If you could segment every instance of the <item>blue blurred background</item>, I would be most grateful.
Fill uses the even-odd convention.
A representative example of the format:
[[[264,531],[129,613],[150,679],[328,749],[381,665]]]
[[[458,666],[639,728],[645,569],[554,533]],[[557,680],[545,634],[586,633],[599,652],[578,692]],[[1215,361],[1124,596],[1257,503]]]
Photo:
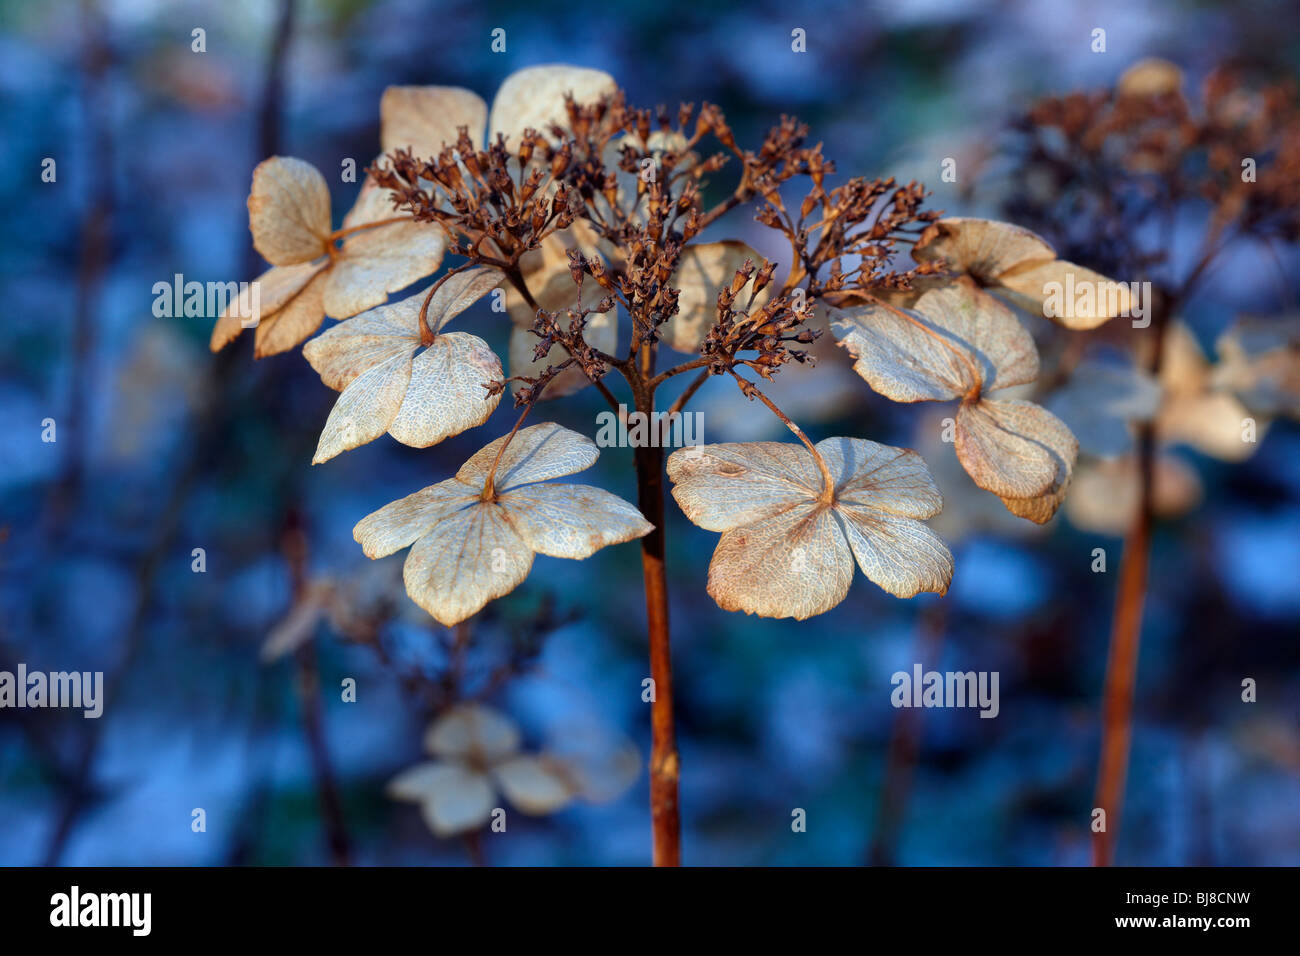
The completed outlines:
[[[382,439],[314,469],[310,454],[334,397],[296,352],[254,363],[247,339],[212,357],[209,319],[152,316],[155,281],[253,279],[262,266],[251,250],[244,204],[253,165],[271,151],[305,158],[327,172],[378,153],[378,98],[387,84],[460,84],[489,99],[504,76],[525,65],[562,61],[610,71],[638,104],[716,101],[749,146],[785,112],[808,122],[841,173],[922,178],[948,213],[995,213],[997,198],[973,181],[1011,115],[1039,94],[1108,85],[1133,61],[1156,54],[1179,62],[1193,81],[1228,56],[1285,76],[1300,60],[1296,5],[1286,0],[1239,4],[1146,0],[870,3],[552,2],[298,1],[289,21],[275,0],[0,3],[0,174],[4,336],[0,341],[0,668],[104,670],[113,684],[104,716],[0,710],[0,864],[296,864],[330,862],[293,662],[261,663],[258,649],[293,600],[284,529],[304,529],[309,572],[387,593],[398,612],[384,632],[397,664],[318,628],[321,730],[356,863],[467,863],[466,845],[430,836],[413,806],[388,801],[383,784],[418,759],[427,709],[398,671],[436,681],[447,665],[442,632],[401,593],[399,556],[372,565],[351,538],[352,524],[378,506],[444,477],[514,417],[502,410],[484,427],[423,452]],[[805,624],[721,612],[703,590],[715,536],[695,528],[668,504],[685,862],[693,864],[1086,864],[1102,678],[1120,542],[1054,522],[1042,533],[951,517],[957,574],[947,600],[896,601],[859,576],[842,606]],[[1300,864],[1300,433],[1280,422],[1243,465],[1191,457],[1207,487],[1203,505],[1157,531],[1137,696],[1135,736],[1119,862],[1146,864]],[[644,619],[636,548],[623,545],[582,563],[540,558],[529,580],[474,629],[484,668],[540,626],[536,660],[490,697],[539,745],[577,723],[622,732],[648,753]],[[644,864],[650,856],[645,772],[618,800],[517,823],[481,843],[492,864]],[[923,449],[932,409],[880,400],[830,350],[818,370],[787,369],[773,395],[815,438],[844,433]],[[1002,714],[985,721],[969,710],[894,711],[889,676],[919,660],[944,670],[999,670]],[[1274,312],[1284,305],[1260,263],[1234,262],[1187,316],[1205,345],[1241,311]],[[697,396],[708,441],[785,437],[783,427],[719,381]],[[588,480],[634,500],[630,452],[609,448]],[[603,403],[589,391],[549,407],[547,416],[591,435]],[[771,236],[742,216],[722,230],[780,258]],[[508,329],[484,307],[469,322],[504,355]],[[957,502],[965,476],[935,465],[945,496]],[[337,216],[356,190],[331,176]],[[1112,574],[1089,572],[1096,546],[1108,548]],[[343,678],[357,678],[357,703],[337,699]],[[1259,703],[1240,702],[1244,677],[1259,682]],[[939,181],[943,158],[957,158],[958,182]],[[1107,53],[1090,52],[1092,28],[1107,29]],[[807,833],[791,833],[791,809],[808,811]],[[207,832],[191,832],[192,808],[207,810]],[[43,158],[57,160],[57,182],[40,181]],[[58,442],[41,442],[43,419],[57,420]],[[791,52],[793,29],[807,30],[807,53]],[[506,29],[507,52],[490,52],[495,27]],[[206,30],[206,53],[191,52],[193,29]],[[207,571],[191,571],[192,549],[202,547]]]

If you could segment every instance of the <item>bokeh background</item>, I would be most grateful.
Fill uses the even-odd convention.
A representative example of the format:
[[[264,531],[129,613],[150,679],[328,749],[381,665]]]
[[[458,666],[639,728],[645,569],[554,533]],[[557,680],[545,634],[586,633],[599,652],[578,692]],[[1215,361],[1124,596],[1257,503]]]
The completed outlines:
[[[0,188],[7,226],[0,234],[4,335],[0,339],[0,668],[104,670],[112,694],[98,722],[73,713],[0,711],[0,864],[316,864],[338,858],[320,803],[321,779],[336,796],[352,862],[466,864],[476,849],[431,836],[414,807],[384,797],[384,782],[418,759],[428,703],[419,690],[448,671],[447,636],[401,593],[400,555],[372,564],[351,539],[352,524],[382,504],[444,477],[514,418],[503,409],[484,427],[423,452],[382,439],[314,469],[310,454],[334,397],[296,352],[254,363],[247,338],[217,358],[206,349],[212,319],[153,317],[155,281],[252,279],[263,267],[251,249],[244,204],[252,166],[271,151],[306,158],[328,174],[337,217],[356,192],[330,171],[377,154],[379,96],[387,84],[461,84],[488,98],[513,69],[557,60],[609,70],[638,104],[716,101],[745,145],[785,112],[809,122],[842,172],[924,179],[949,213],[994,213],[1000,197],[975,179],[1011,115],[1039,94],[1108,85],[1135,59],[1160,54],[1181,63],[1192,81],[1229,56],[1284,77],[1300,60],[1297,8],[1288,0],[1238,4],[1152,0],[866,3],[635,0],[622,4],[317,0],[217,2],[10,0],[0,5]],[[696,864],[1085,864],[1098,741],[1098,705],[1120,542],[1054,520],[1042,534],[947,515],[958,570],[947,600],[896,601],[859,576],[842,606],[805,624],[725,614],[704,593],[714,536],[693,527],[668,503],[685,862]],[[1249,461],[1230,467],[1188,454],[1207,486],[1201,507],[1156,532],[1120,862],[1146,864],[1300,864],[1300,433],[1278,422]],[[595,726],[648,752],[644,621],[636,548],[623,545],[581,563],[540,558],[527,582],[474,626],[466,687],[514,716],[534,746]],[[965,492],[928,407],[889,405],[830,355],[816,371],[785,370],[774,397],[817,438],[844,433],[923,449],[953,503]],[[485,835],[477,850],[492,864],[642,864],[650,858],[645,771],[618,800],[534,820],[513,815],[507,835]],[[304,532],[308,576],[345,582],[396,612],[382,629],[387,660],[319,625],[309,656],[262,663],[261,646],[294,600],[285,529]],[[919,660],[941,669],[1000,671],[1001,716],[987,721],[968,710],[894,711],[889,676]],[[1186,316],[1205,345],[1239,313],[1283,309],[1273,265],[1245,255],[1217,279]],[[697,396],[708,440],[782,438],[785,429],[721,381]],[[551,406],[548,417],[591,435],[603,403],[590,391]],[[629,451],[607,449],[589,480],[634,499]],[[479,307],[466,318],[504,355],[504,320]],[[742,217],[724,230],[780,257],[770,235]],[[501,683],[489,677],[498,662],[520,660],[524,673]],[[1112,574],[1088,570],[1096,546],[1109,549]],[[1242,678],[1258,680],[1259,702],[1240,702]],[[957,158],[958,182],[939,181],[942,158]],[[1107,53],[1090,52],[1090,31],[1107,29]],[[336,688],[355,677],[358,702],[342,703]],[[807,810],[807,833],[791,833],[791,809]],[[807,30],[807,53],[791,52],[792,29]],[[43,158],[57,160],[57,182],[41,183]],[[44,418],[57,420],[57,443],[40,441]],[[207,832],[191,832],[194,807],[207,810]],[[490,52],[495,27],[506,29],[507,52]],[[206,53],[191,52],[191,30],[206,30]],[[192,549],[202,547],[207,571],[192,572]]]

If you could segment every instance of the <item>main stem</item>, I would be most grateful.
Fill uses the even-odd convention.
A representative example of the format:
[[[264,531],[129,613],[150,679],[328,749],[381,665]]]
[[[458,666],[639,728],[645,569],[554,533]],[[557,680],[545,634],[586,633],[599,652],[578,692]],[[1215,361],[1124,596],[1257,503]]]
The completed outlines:
[[[654,866],[678,866],[680,862],[680,827],[678,794],[679,758],[675,740],[666,572],[665,566],[663,448],[640,446],[634,452],[638,491],[638,504],[643,515],[655,528],[640,539],[648,624],[650,668],[654,691],[651,703],[652,744],[649,770]]]
[[[1142,620],[1148,577],[1152,519],[1151,509],[1154,457],[1154,436],[1146,425],[1139,437],[1140,502],[1137,517],[1127,537],[1121,562],[1102,705],[1102,738],[1094,806],[1105,811],[1105,829],[1094,836],[1093,865],[1108,866],[1114,863],[1132,735],[1132,717]]]
[[[1138,428],[1137,442],[1139,494],[1137,513],[1127,536],[1121,561],[1103,695],[1101,743],[1094,807],[1105,811],[1105,829],[1094,835],[1093,860],[1095,866],[1111,866],[1115,860],[1132,736],[1132,720],[1142,620],[1148,583],[1153,516],[1156,437],[1154,424],[1148,421]],[[1155,343],[1147,363],[1148,371],[1157,375],[1162,363],[1167,319],[1173,308],[1172,301],[1156,300],[1154,319]]]

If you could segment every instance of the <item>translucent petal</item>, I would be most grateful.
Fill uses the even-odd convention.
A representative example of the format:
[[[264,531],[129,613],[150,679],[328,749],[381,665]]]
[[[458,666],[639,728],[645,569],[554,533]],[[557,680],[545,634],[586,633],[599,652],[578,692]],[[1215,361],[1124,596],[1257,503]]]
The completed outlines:
[[[257,323],[270,318],[292,301],[327,264],[328,260],[323,258],[317,262],[273,267],[253,281],[257,285],[258,315],[250,316],[252,302],[251,297],[239,296],[229,302],[214,326],[210,339],[210,347],[215,353],[239,336],[243,329],[255,327]]]
[[[343,452],[374,440],[387,431],[402,404],[412,373],[412,357],[415,347],[411,346],[393,354],[356,377],[339,395],[322,431],[312,464],[325,462]]]
[[[476,94],[463,88],[440,86],[389,86],[383,93],[380,106],[381,124],[381,142],[384,153],[390,153],[398,149],[409,149],[417,159],[430,159],[437,156],[445,145],[451,145],[458,139],[459,127],[466,126],[471,142],[477,146],[482,144],[487,124],[487,104]]]
[[[404,580],[408,595],[444,626],[451,626],[473,615],[490,601],[514,590],[527,576],[533,562],[533,552],[506,522],[500,508],[490,503],[480,503],[443,517],[412,545],[404,566]]]
[[[973,218],[954,217],[942,219],[933,224],[913,249],[913,256],[919,263],[945,259],[953,269],[970,274],[982,283],[992,282],[1006,270],[1026,263],[1056,259],[1055,251],[1041,237],[1030,231],[1009,223]]]
[[[935,532],[917,520],[843,502],[835,510],[854,556],[867,578],[889,593],[901,598],[909,598],[920,592],[946,593],[953,574],[953,559],[947,547]]]
[[[801,445],[775,442],[708,444],[699,449],[680,449],[668,458],[667,468],[674,498],[690,521],[707,530],[724,532],[779,515],[814,501],[821,493],[823,479],[812,457]]]
[[[853,577],[853,557],[832,510],[811,502],[757,523],[723,532],[709,567],[708,592],[724,610],[741,611],[767,617],[804,619],[827,611],[839,604],[847,594]]]
[[[816,448],[826,461],[836,485],[836,502],[864,506],[874,510],[911,518],[924,519],[939,513],[943,505],[942,498],[925,462],[916,452],[855,438],[835,437],[817,443]]]
[[[502,494],[497,502],[505,511],[507,520],[534,552],[562,558],[584,559],[603,547],[628,541],[649,533],[654,528],[633,505],[604,490],[586,485],[561,483],[528,485]]]
[[[261,320],[254,331],[254,357],[261,358],[284,352],[297,346],[311,336],[319,327],[324,318],[323,298],[329,274],[328,270],[322,270],[309,279],[305,286],[272,315]]]
[[[455,479],[450,479],[428,487],[388,504],[364,518],[354,528],[353,537],[362,547],[367,557],[374,559],[384,557],[410,545],[444,516],[475,504],[479,499],[478,493]]]
[[[330,201],[328,187],[322,174],[309,163],[295,158],[276,156],[263,161],[254,170],[251,190],[247,202],[250,226],[255,248],[270,264],[284,266],[310,262],[325,253],[331,229]]]
[[[527,127],[549,136],[552,124],[568,127],[565,94],[572,94],[577,103],[587,105],[616,92],[617,85],[612,77],[602,71],[559,64],[527,67],[508,76],[501,86],[492,104],[489,123],[489,142],[495,141],[498,134],[504,134],[509,145],[517,147],[520,135]]]
[[[1031,498],[1044,494],[1055,486],[1061,457],[1049,441],[1065,425],[1044,409],[1030,402],[983,399],[974,403],[962,403],[956,418],[955,448],[963,466],[978,486],[1002,497]]]
[[[520,429],[502,455],[494,477],[494,486],[499,494],[519,486],[576,473],[590,467],[600,455],[596,447],[589,438],[553,423],[543,423]],[[457,473],[456,479],[480,489],[498,454],[499,449],[509,436],[502,436],[474,454]]]
[[[687,246],[681,256],[677,267],[668,282],[679,291],[678,312],[658,329],[662,340],[672,348],[684,352],[697,352],[709,329],[717,321],[717,300],[720,289],[731,286],[736,272],[749,260],[756,271],[764,265],[765,259],[743,242],[729,240]],[[752,278],[738,295],[735,307],[737,311],[744,311],[752,289]],[[766,303],[771,287],[761,291],[754,299],[754,306],[759,307]]]
[[[398,411],[388,427],[389,434],[398,441],[413,447],[428,447],[486,421],[498,405],[501,395],[490,393],[483,387],[485,383],[500,381],[503,375],[499,360],[483,340],[466,332],[440,333],[431,345],[417,356],[411,366],[411,375]]]

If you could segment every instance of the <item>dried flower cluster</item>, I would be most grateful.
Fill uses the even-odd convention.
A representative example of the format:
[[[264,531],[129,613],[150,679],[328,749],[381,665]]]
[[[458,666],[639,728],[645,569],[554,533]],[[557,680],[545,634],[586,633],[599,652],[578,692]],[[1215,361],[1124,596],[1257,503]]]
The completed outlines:
[[[248,206],[255,245],[272,264],[255,344],[260,357],[308,340],[326,314],[342,321],[306,344],[303,355],[339,397],[319,439],[317,464],[387,434],[408,446],[427,447],[488,420],[509,385],[521,414],[509,434],[483,447],[454,476],[377,510],[356,525],[354,536],[372,559],[409,547],[404,576],[410,597],[444,625],[460,623],[525,580],[536,553],[582,560],[607,545],[641,539],[656,698],[651,773],[657,861],[675,862],[677,759],[672,735],[663,536],[663,452],[657,443],[635,449],[638,508],[598,488],[552,481],[588,468],[598,456],[592,441],[550,422],[522,427],[535,405],[592,386],[622,415],[609,381],[622,377],[636,412],[652,414],[658,387],[682,373],[694,376],[668,413],[678,413],[709,378],[727,379],[785,423],[799,442],[728,444],[676,451],[666,465],[674,496],[689,519],[722,535],[709,570],[708,591],[723,608],[799,620],[829,610],[846,598],[856,567],[890,594],[946,593],[954,570],[950,552],[925,523],[943,504],[924,461],[914,452],[856,438],[831,436],[815,444],[759,387],[789,364],[812,365],[809,346],[830,329],[873,389],[896,402],[957,401],[957,453],[976,484],[998,496],[1011,512],[1041,523],[1053,516],[1069,487],[1077,446],[1072,433],[1045,408],[998,393],[1038,378],[1035,343],[1005,301],[1040,312],[1049,282],[1105,282],[1098,274],[1059,259],[1042,238],[1004,223],[944,218],[924,206],[924,187],[891,179],[841,178],[800,122],[784,117],[753,150],[741,147],[717,106],[633,109],[606,73],[551,65],[524,70],[506,79],[491,108],[470,91],[441,87],[391,87],[381,100],[383,156],[370,168],[356,205],[333,231],[324,179],[303,161],[274,157],[257,167]],[[447,325],[488,294],[511,316],[509,375],[481,337]],[[734,238],[702,238],[740,208],[789,246],[785,267]],[[448,770],[401,791],[428,795],[435,829],[459,825],[436,794]],[[1065,320],[1070,328],[1094,328],[1126,307],[1122,300]],[[387,296],[439,271],[445,254],[458,258],[423,291],[387,305]],[[706,207],[703,185],[725,175],[735,184],[725,199]],[[227,314],[213,333],[214,350],[239,335],[239,318]],[[658,369],[669,348],[688,357]]]

